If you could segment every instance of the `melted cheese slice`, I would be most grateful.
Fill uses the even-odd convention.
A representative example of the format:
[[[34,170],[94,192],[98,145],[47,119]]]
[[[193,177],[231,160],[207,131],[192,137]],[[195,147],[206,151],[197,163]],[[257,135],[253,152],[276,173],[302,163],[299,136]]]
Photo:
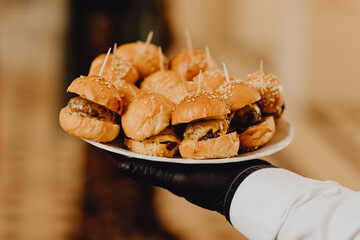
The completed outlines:
[[[184,133],[184,140],[191,140],[196,141],[205,135],[206,135],[211,129],[213,133],[217,133],[217,132],[221,135],[225,135],[227,132],[229,124],[227,118],[225,117],[220,117],[216,118],[208,119],[204,119],[194,122],[190,123],[187,127]]]
[[[179,139],[176,135],[173,129],[174,128],[167,128],[161,132],[157,135],[152,136],[149,138],[142,140],[142,142],[147,143],[158,143],[170,141],[179,143]]]

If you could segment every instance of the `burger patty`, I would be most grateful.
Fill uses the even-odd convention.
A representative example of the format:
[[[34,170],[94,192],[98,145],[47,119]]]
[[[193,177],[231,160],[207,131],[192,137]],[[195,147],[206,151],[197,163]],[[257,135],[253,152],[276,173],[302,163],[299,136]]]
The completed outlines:
[[[167,127],[161,132],[158,135],[154,135],[149,138],[142,140],[145,143],[156,143],[165,144],[167,149],[167,150],[171,151],[175,148],[176,148],[178,144],[180,141],[175,133],[175,132],[173,127]]]
[[[282,114],[285,109],[285,104],[284,104],[280,107],[276,109],[278,110],[274,113],[268,114],[265,113],[264,115],[269,116],[273,116],[275,120],[276,119],[279,118]]]
[[[221,135],[225,135],[228,131],[229,122],[227,117],[216,117],[218,118],[204,119],[203,119],[190,123],[186,128],[183,135],[184,136],[184,140],[191,140],[198,141],[205,140],[210,138],[214,138],[215,136],[214,134],[219,135],[215,137],[217,137]]]
[[[96,119],[108,122],[114,122],[115,120],[115,113],[108,109],[98,104],[81,97],[76,97],[69,100],[68,106],[71,110],[71,111],[76,113],[80,116],[83,117],[92,118],[96,118]]]
[[[235,113],[232,119],[231,119],[229,131],[235,131],[238,133],[240,133],[250,126],[254,125],[258,123],[262,120],[261,111],[257,104],[250,104],[252,105],[248,105],[237,111]]]
[[[172,141],[163,141],[165,142],[160,142],[160,144],[165,144],[167,149],[167,150],[171,151],[172,150],[177,146],[177,143]]]
[[[209,139],[216,138],[222,135],[219,133],[221,131],[218,131],[215,133],[214,134],[212,129],[210,129],[207,133],[207,134],[200,138],[199,139],[198,141],[208,140]]]

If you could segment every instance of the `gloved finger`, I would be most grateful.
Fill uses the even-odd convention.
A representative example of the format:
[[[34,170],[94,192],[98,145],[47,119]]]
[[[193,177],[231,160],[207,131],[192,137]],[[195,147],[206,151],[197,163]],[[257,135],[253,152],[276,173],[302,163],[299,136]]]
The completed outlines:
[[[162,187],[168,189],[172,183],[173,177],[175,173],[172,171],[173,167],[168,163],[161,163],[148,161],[140,159],[132,158],[128,158],[124,156],[119,156],[118,154],[110,153],[110,155],[118,161],[118,168],[121,174],[127,177],[157,186]]]

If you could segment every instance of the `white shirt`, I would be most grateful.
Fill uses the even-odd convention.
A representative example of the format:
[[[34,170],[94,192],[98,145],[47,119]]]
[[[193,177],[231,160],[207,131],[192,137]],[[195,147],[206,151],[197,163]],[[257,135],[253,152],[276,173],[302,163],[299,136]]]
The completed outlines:
[[[258,240],[265,239],[284,239],[288,240],[297,239],[324,239],[328,240],[355,239],[360,239],[360,192],[356,192],[343,187],[337,183],[332,181],[321,181],[305,178],[289,171],[283,169],[273,168],[265,168],[257,171],[248,176],[240,185],[235,194],[230,207],[230,219],[233,226],[250,239]]]

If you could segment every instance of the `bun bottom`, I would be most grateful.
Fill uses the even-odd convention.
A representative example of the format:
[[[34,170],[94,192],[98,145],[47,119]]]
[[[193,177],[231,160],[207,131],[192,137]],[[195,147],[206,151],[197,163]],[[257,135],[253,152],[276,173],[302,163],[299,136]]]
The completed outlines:
[[[257,124],[249,127],[242,133],[239,135],[240,143],[240,148],[241,152],[245,152],[255,150],[269,142],[270,140],[273,136],[275,132],[275,122],[273,116],[268,116],[270,117],[265,117],[264,120]]]
[[[206,140],[202,141],[194,141],[190,140],[182,141],[179,147],[180,153],[183,158],[198,159],[205,159],[224,158],[231,157],[237,155],[239,148],[240,142],[237,133],[233,132],[234,133],[227,134],[219,137]]]
[[[79,117],[76,113],[72,113],[67,107],[61,109],[59,117],[59,121],[62,128],[69,133],[77,137],[83,138],[89,140],[100,142],[109,142],[115,139],[119,135],[120,131],[120,126],[112,123],[99,120],[92,118]]]
[[[174,149],[170,150],[167,149],[167,145],[166,144],[156,143],[147,143],[142,141],[138,141],[133,139],[125,138],[124,143],[127,148],[131,151],[137,153],[146,155],[164,157],[172,157],[178,150],[178,142],[177,145]]]

